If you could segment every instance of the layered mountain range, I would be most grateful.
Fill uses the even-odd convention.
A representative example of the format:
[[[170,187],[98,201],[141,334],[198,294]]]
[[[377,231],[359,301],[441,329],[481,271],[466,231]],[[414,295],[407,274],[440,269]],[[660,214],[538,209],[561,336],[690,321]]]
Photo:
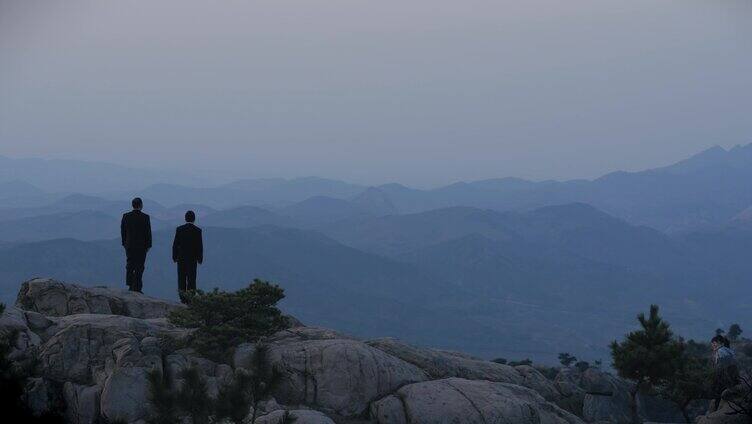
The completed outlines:
[[[319,178],[246,180],[205,188],[157,184],[132,192],[73,193],[30,186],[45,182],[18,172],[0,186],[0,297],[7,301],[14,296],[19,281],[43,274],[90,284],[123,280],[124,255],[119,244],[119,215],[128,209],[128,198],[137,193],[143,197],[155,231],[155,245],[147,261],[145,292],[162,297],[175,298],[175,272],[169,252],[173,229],[186,209],[196,210],[206,238],[206,261],[199,271],[199,286],[236,289],[256,277],[277,281],[291,294],[283,307],[307,322],[336,328],[362,337],[395,336],[422,345],[463,350],[487,358],[499,356],[553,361],[559,351],[570,351],[590,361],[607,357],[606,344],[632,327],[634,315],[656,302],[681,334],[705,339],[716,329],[737,321],[744,327],[749,316],[752,235],[749,209],[752,202],[752,144],[728,150],[716,147],[674,165],[636,173],[617,172],[592,181],[536,182],[508,178],[455,184],[431,190],[418,190],[395,184],[370,187]]]

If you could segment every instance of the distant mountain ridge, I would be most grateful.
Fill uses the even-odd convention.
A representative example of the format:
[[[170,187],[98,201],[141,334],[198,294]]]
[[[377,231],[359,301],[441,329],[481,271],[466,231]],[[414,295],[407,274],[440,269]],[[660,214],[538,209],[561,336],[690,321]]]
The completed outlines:
[[[627,330],[636,310],[657,301],[679,331],[691,337],[700,337],[732,319],[747,327],[742,311],[752,299],[746,287],[752,268],[746,256],[752,245],[752,234],[715,233],[673,238],[649,228],[635,226],[582,203],[540,208],[529,212],[503,212],[464,207],[447,208],[415,214],[357,218],[321,227],[321,232],[269,225],[284,217],[271,211],[250,207],[206,215],[201,223],[205,234],[206,260],[199,277],[201,287],[237,288],[254,276],[279,281],[294,294],[290,310],[305,321],[323,325],[336,325],[356,335],[391,335],[455,350],[460,347],[479,355],[536,355],[555,360],[555,349],[605,356],[609,339]],[[118,239],[82,242],[71,238],[31,243],[0,244],[0,291],[11,294],[20,280],[54,272],[63,278],[92,284],[122,279],[123,253]],[[169,249],[173,231],[155,231],[155,245],[147,261],[147,292],[163,297],[175,297],[175,272]],[[106,226],[116,232],[116,219]]]
[[[98,185],[113,184],[100,195],[112,200],[127,199],[137,194],[169,207],[189,203],[209,206],[214,209],[226,209],[249,205],[277,211],[287,207],[294,216],[294,209],[309,207],[316,203],[331,217],[326,219],[303,216],[311,225],[331,221],[333,215],[340,214],[338,218],[352,218],[360,214],[381,216],[413,213],[455,206],[463,206],[502,211],[512,210],[521,211],[547,206],[578,202],[588,204],[634,224],[645,225],[669,233],[682,233],[704,228],[717,228],[725,225],[743,210],[752,205],[752,186],[745,182],[752,179],[752,144],[727,149],[716,146],[672,165],[636,172],[613,172],[592,180],[550,181],[533,182],[517,178],[500,178],[456,183],[433,189],[416,189],[394,183],[377,186],[366,186],[317,177],[248,179],[222,184],[191,186],[188,178],[178,184],[165,181],[140,185],[134,180],[130,169],[85,163],[68,177],[64,171],[52,186],[65,193],[85,192],[92,187],[88,180],[97,180]],[[20,170],[20,164],[28,164],[33,170],[45,166],[63,169],[74,167],[79,162],[24,160],[14,160],[0,157],[0,165],[7,165],[7,169],[0,170],[0,183],[6,183],[8,192],[15,183],[15,194],[20,184],[44,182],[33,172]],[[45,197],[30,188],[37,198],[15,206],[39,205]],[[336,199],[342,202],[329,201],[329,206],[323,206],[324,198]],[[129,185],[125,191],[114,188]],[[48,185],[39,185],[49,191]]]
[[[380,186],[401,213],[410,213],[451,206],[468,206],[498,210],[524,210],[544,206],[576,202],[590,204],[610,214],[639,225],[645,225],[670,233],[685,232],[699,228],[723,225],[752,203],[752,185],[745,182],[752,179],[752,143],[727,150],[717,146],[672,165],[638,172],[614,172],[593,180],[551,181],[533,182],[516,179],[485,180],[466,183],[459,183],[431,190],[415,190],[396,184]]]

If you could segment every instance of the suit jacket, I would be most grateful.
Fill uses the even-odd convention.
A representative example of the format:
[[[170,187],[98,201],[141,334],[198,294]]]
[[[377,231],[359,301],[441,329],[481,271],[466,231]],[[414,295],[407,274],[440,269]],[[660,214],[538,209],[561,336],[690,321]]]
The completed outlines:
[[[150,216],[138,210],[134,210],[124,214],[121,221],[121,241],[123,246],[127,249],[150,249],[152,246],[152,237]]]
[[[177,227],[173,244],[173,260],[177,262],[196,262],[201,263],[203,260],[203,253],[202,230],[198,227],[190,223],[188,223],[181,226]]]

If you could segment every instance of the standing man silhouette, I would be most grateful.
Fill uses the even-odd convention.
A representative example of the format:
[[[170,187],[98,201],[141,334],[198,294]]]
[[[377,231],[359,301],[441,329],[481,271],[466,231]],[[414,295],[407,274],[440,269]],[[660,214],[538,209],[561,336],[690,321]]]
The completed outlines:
[[[185,214],[185,218],[186,224],[177,227],[173,244],[173,261],[177,263],[178,283],[179,295],[187,290],[193,291],[196,290],[197,265],[203,263],[203,251],[202,230],[194,224],[196,217],[194,212],[189,210]]]
[[[140,211],[143,207],[143,200],[137,197],[132,200],[132,204],[133,210],[124,214],[121,223],[121,241],[126,253],[126,282],[130,290],[142,293],[143,280],[142,280],[147,252],[152,246],[152,238],[150,216]]]

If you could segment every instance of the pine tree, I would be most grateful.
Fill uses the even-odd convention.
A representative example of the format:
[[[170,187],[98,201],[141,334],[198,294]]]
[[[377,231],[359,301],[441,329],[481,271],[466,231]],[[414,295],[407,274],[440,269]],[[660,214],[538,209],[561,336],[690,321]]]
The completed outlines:
[[[690,423],[691,421],[687,410],[690,403],[694,400],[712,398],[710,383],[712,379],[713,370],[706,357],[700,357],[690,354],[690,349],[684,349],[680,365],[671,376],[666,379],[665,383],[658,388],[659,393],[665,398],[669,399],[676,403],[682,412],[685,422]]]
[[[173,390],[173,383],[168,371],[163,374],[159,369],[153,369],[147,375],[149,386],[149,391],[148,398],[151,405],[151,415],[147,421],[150,424],[175,424],[179,423],[178,414],[177,400]]]
[[[220,388],[216,403],[215,409],[216,413],[215,417],[219,420],[226,420],[232,423],[239,424],[243,424],[250,411],[251,406],[254,402],[252,389],[253,387],[253,379],[250,373],[242,369],[238,369],[233,378],[232,382]]]
[[[184,382],[177,394],[177,406],[188,414],[192,419],[192,424],[208,424],[212,411],[212,404],[208,396],[208,389],[206,381],[201,375],[198,368],[191,366],[181,370],[180,377]]]
[[[197,368],[191,367],[181,370],[179,377],[184,381],[180,389],[176,391],[171,377],[168,372],[164,375],[158,370],[153,370],[148,374],[149,388],[149,400],[153,411],[147,422],[151,424],[173,424],[181,422],[180,418],[187,417],[194,424],[202,424],[220,422],[227,422],[237,424],[247,424],[255,421],[260,402],[270,397],[279,380],[279,373],[269,365],[266,346],[260,342],[256,345],[250,370],[238,369],[230,382],[220,388],[216,399],[209,398],[207,391],[207,384]]]
[[[256,279],[246,288],[233,292],[226,292],[215,289],[209,293],[200,290],[181,293],[181,299],[188,307],[172,311],[168,317],[173,324],[188,328],[196,328],[189,342],[198,352],[211,359],[220,362],[227,362],[234,346],[244,342],[253,341],[273,333],[284,327],[284,318],[276,304],[285,297],[283,289],[266,281]]]
[[[577,358],[569,353],[559,353],[558,356],[559,361],[563,366],[568,368],[569,367],[576,362],[577,362]]]
[[[739,324],[733,323],[729,328],[728,333],[727,331],[728,338],[732,341],[736,341],[742,333],[743,331],[740,326]]]
[[[578,371],[583,372],[587,371],[590,367],[590,363],[586,361],[578,361],[575,365],[575,367]]]
[[[637,318],[641,328],[628,334],[623,342],[614,341],[611,345],[612,356],[615,369],[621,377],[636,382],[635,387],[632,393],[632,412],[634,421],[638,421],[636,402],[637,393],[641,390],[657,386],[664,383],[673,375],[680,366],[683,350],[683,345],[675,339],[669,324],[659,316],[659,308],[655,305],[651,305],[648,318],[642,312]]]

